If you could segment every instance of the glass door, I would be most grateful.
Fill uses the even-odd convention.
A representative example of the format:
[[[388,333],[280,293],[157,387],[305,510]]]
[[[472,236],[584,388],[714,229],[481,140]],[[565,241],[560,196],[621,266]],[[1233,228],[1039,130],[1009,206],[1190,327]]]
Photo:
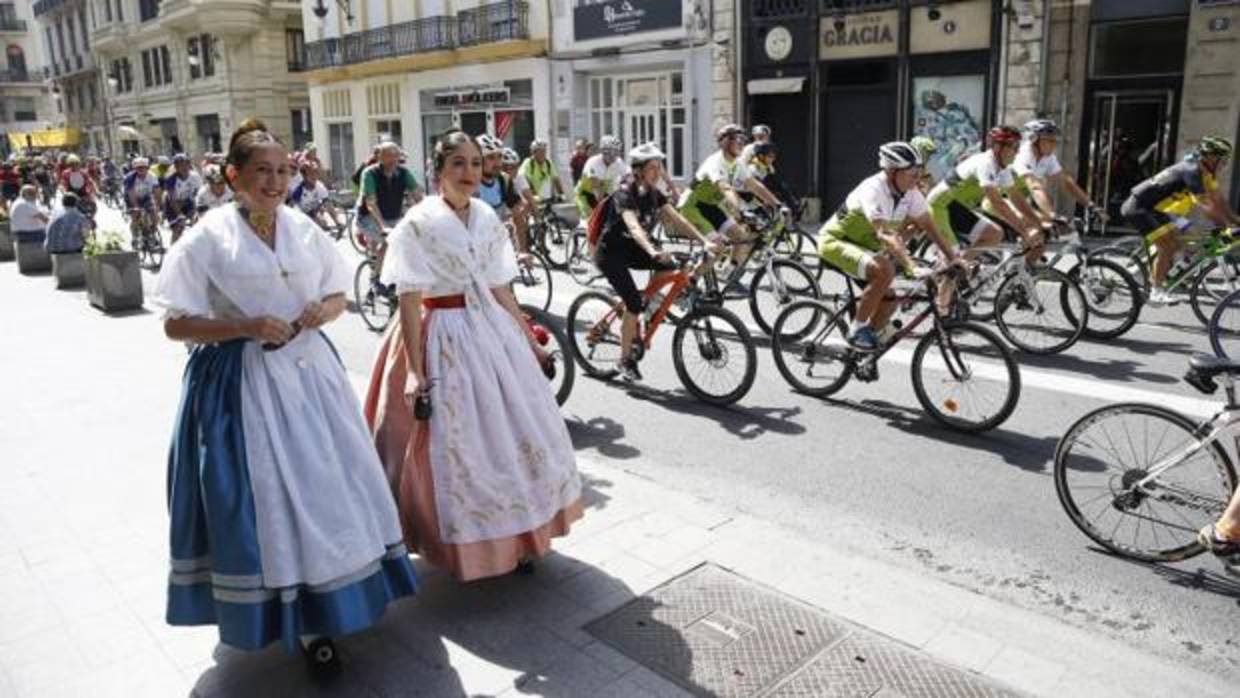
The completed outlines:
[[[1110,227],[1123,224],[1120,208],[1134,186],[1170,164],[1175,156],[1171,135],[1174,91],[1153,91],[1095,92],[1093,96],[1088,164],[1087,187],[1092,200],[1103,203],[1111,220]]]
[[[473,138],[484,133],[488,133],[487,121],[487,112],[483,111],[478,111],[474,112],[458,112],[460,129]]]
[[[665,139],[656,130],[657,113],[652,111],[646,112],[630,111],[628,115],[628,132],[631,138],[631,142],[626,144],[626,147],[632,147],[645,143],[654,142],[662,149],[666,149]]]

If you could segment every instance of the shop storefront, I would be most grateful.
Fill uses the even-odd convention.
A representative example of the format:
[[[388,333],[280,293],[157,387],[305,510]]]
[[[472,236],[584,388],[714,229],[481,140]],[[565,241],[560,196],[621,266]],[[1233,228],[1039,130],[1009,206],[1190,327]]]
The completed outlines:
[[[993,113],[997,67],[996,13],[990,0],[970,0],[926,6],[892,2],[877,11],[849,11],[874,7],[876,3],[841,2],[824,11],[815,3],[778,3],[750,0],[749,59],[745,77],[748,122],[771,124],[780,151],[778,168],[794,190],[817,198],[825,213],[837,206],[856,183],[874,168],[876,147],[889,140],[926,134],[937,142],[940,150],[930,169],[940,176],[962,156],[976,150]]]
[[[709,135],[714,114],[714,91],[711,72],[712,43],[695,40],[691,31],[694,3],[677,0],[629,0],[625,2],[574,2],[570,28],[554,33],[555,58],[552,65],[556,121],[555,156],[566,164],[574,139],[584,137],[597,144],[603,135],[615,135],[627,146],[655,141],[668,156],[667,168],[674,179],[684,180],[691,176],[697,165],[713,149]]]
[[[488,133],[498,138],[524,156],[528,153],[530,142],[535,138],[536,124],[533,96],[533,79],[519,79],[478,85],[467,85],[421,90],[419,94],[424,149],[429,152],[437,135],[452,128],[458,128],[473,136]]]

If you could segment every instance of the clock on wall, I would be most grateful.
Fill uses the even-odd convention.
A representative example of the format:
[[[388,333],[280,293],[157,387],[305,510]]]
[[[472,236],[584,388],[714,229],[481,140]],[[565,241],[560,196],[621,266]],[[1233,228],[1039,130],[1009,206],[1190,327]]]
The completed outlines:
[[[769,59],[773,61],[781,61],[787,58],[791,54],[793,41],[792,36],[788,29],[783,26],[775,26],[768,31],[765,37],[764,45],[765,51]]]

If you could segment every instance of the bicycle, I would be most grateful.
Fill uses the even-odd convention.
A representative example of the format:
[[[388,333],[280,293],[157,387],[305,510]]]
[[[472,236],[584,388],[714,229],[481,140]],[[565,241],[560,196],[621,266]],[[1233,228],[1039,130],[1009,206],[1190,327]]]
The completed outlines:
[[[728,405],[740,400],[751,388],[756,377],[757,362],[753,339],[742,321],[734,314],[708,299],[695,284],[695,280],[710,269],[709,255],[701,251],[689,255],[678,255],[680,270],[646,286],[643,296],[647,305],[631,350],[638,360],[653,347],[653,339],[675,304],[684,310],[682,318],[673,321],[672,357],[678,378],[690,394],[708,404]],[[623,302],[612,294],[588,289],[578,296],[569,307],[566,321],[574,357],[587,375],[609,381],[619,373],[621,324],[624,312]],[[733,363],[737,357],[743,361],[738,371]]]
[[[535,249],[518,255],[517,264],[518,272],[511,285],[512,291],[518,303],[532,306],[545,311],[550,307],[553,294],[553,282],[550,267],[545,257]],[[511,222],[505,222],[514,249],[519,249],[515,235],[515,229]]]
[[[1240,287],[1240,239],[1233,228],[1216,228],[1187,236],[1183,240],[1187,247],[1183,256],[1170,266],[1165,287],[1170,294],[1188,287],[1190,304],[1195,315],[1201,323],[1208,326],[1213,309],[1208,304],[1216,303]],[[1096,251],[1094,255],[1110,257],[1123,264],[1133,277],[1140,281],[1143,302],[1148,300],[1152,285],[1152,271],[1156,253],[1148,237],[1130,236]]]
[[[1000,425],[1014,412],[1021,390],[1020,370],[1011,352],[991,330],[979,324],[940,313],[936,300],[937,280],[949,275],[959,280],[965,275],[955,266],[923,274],[921,281],[910,289],[893,288],[896,304],[907,312],[918,304],[924,308],[905,323],[893,318],[894,336],[875,351],[857,350],[847,340],[850,318],[855,313],[856,299],[844,306],[818,299],[799,300],[786,307],[775,322],[772,334],[772,349],[779,374],[798,392],[822,398],[836,393],[854,376],[864,383],[878,380],[878,361],[929,319],[932,327],[923,334],[913,350],[910,365],[914,393],[925,411],[936,421],[952,429],[968,433],[984,432]],[[996,386],[996,398],[982,393],[991,385]],[[997,404],[999,408],[991,415],[980,411]],[[930,395],[932,389],[942,387],[942,394]],[[931,379],[931,372],[942,375],[942,379]],[[998,359],[999,365],[985,361]]]
[[[369,329],[378,333],[385,331],[398,311],[399,301],[394,285],[385,285],[379,281],[377,267],[377,255],[368,247],[364,253],[365,257],[359,264],[354,274],[354,297],[356,309]]]
[[[1086,536],[1110,551],[1127,558],[1152,562],[1181,561],[1205,551],[1197,539],[1198,531],[1221,516],[1236,486],[1236,472],[1222,441],[1229,434],[1240,447],[1240,437],[1235,430],[1240,420],[1234,382],[1240,373],[1240,363],[1203,354],[1192,356],[1184,380],[1205,395],[1216,392],[1220,375],[1225,388],[1226,405],[1212,417],[1199,423],[1173,410],[1158,405],[1138,403],[1119,403],[1091,411],[1070,427],[1056,446],[1054,465],[1056,493],[1069,518]]]
[[[548,350],[551,362],[550,367],[543,367],[550,383],[558,405],[563,406],[571,393],[575,380],[576,367],[571,357],[571,352],[567,338],[555,319],[548,313],[532,306],[520,305],[525,320],[540,346]]]
[[[559,202],[555,199],[547,199],[540,202],[537,210],[531,215],[527,233],[533,246],[554,269],[566,269],[572,251],[571,246],[574,226],[564,219],[555,211],[555,207]]]
[[[166,249],[163,243],[157,220],[151,211],[140,208],[132,208],[127,210],[131,226],[133,250],[139,253],[140,263],[151,269],[156,269],[160,268]]]

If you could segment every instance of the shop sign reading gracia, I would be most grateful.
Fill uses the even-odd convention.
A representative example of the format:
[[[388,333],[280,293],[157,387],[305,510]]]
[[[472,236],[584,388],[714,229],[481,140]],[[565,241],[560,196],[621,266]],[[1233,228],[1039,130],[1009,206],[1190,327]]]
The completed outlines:
[[[830,60],[893,55],[897,53],[898,43],[899,13],[897,9],[883,12],[844,15],[842,26],[837,28],[838,18],[833,16],[822,17],[820,28],[821,42],[820,55],[822,60]]]

